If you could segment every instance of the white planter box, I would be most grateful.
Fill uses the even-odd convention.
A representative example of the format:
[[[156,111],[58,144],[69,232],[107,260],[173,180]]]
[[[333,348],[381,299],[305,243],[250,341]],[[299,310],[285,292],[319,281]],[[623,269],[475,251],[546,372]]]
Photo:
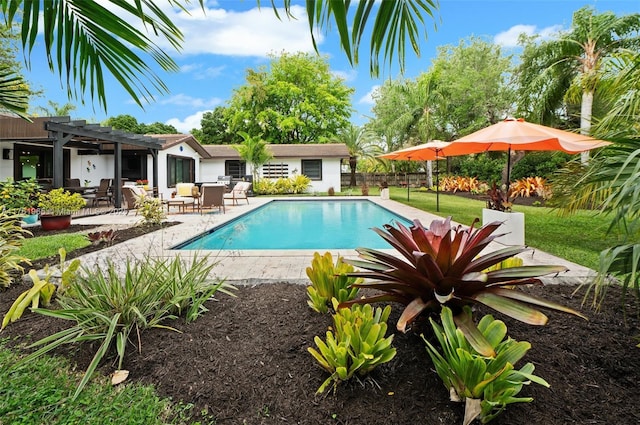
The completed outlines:
[[[525,245],[525,224],[524,213],[518,212],[503,212],[484,208],[483,211],[483,217],[482,221],[483,225],[496,221],[502,222],[501,226],[493,234],[500,234],[505,233],[505,235],[495,239],[495,241],[506,245]]]

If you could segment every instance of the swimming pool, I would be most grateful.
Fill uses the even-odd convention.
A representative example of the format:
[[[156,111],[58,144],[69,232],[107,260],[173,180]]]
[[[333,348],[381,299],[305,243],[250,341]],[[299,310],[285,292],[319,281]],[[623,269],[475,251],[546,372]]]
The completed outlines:
[[[173,249],[192,250],[237,250],[342,249],[352,249],[363,247],[379,249],[387,249],[391,246],[370,228],[397,221],[410,226],[411,221],[387,209],[367,200],[291,200],[287,201],[275,200],[228,223],[212,229],[177,246]]]

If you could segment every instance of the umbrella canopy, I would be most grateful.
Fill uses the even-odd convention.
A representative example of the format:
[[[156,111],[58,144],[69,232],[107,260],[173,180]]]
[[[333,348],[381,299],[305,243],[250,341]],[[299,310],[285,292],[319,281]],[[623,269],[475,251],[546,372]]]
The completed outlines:
[[[609,145],[612,143],[583,135],[574,133],[524,121],[524,119],[507,119],[503,121],[477,131],[452,142],[443,151],[444,156],[449,156],[479,153],[489,151],[507,151],[507,187],[510,181],[510,170],[511,150],[528,151],[562,151],[570,154],[574,154]]]
[[[378,157],[393,160],[426,161],[442,159],[446,157],[441,153],[450,143],[437,140],[432,141],[419,145],[406,148],[381,155]],[[439,211],[439,186],[438,177],[439,175],[438,164],[436,161],[436,211]],[[409,184],[407,184],[407,200],[409,200]]]
[[[450,143],[436,140],[422,144],[406,148],[381,155],[378,157],[393,160],[403,160],[424,161],[440,159],[444,159],[445,155],[442,154],[444,148],[448,146]]]
[[[508,119],[451,142],[447,148],[442,151],[445,156],[459,155],[489,151],[504,151],[511,150],[534,151],[561,151],[572,154],[610,145],[610,142],[600,140],[587,136],[527,122],[522,119]]]

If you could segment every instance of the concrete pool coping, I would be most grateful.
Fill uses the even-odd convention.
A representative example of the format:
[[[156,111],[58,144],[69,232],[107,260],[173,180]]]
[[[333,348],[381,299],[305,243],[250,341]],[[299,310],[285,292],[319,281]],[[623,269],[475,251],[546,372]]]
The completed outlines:
[[[181,223],[80,257],[83,265],[90,267],[94,265],[103,265],[109,258],[116,263],[123,264],[127,258],[140,258],[145,255],[161,258],[169,258],[179,255],[184,258],[202,257],[208,253],[210,262],[217,263],[212,272],[216,278],[223,279],[232,284],[254,284],[262,282],[279,282],[283,281],[307,284],[306,268],[310,265],[315,250],[234,250],[208,251],[174,250],[170,248],[212,228],[230,221],[273,200],[319,200],[360,199],[369,200],[411,220],[418,219],[426,225],[441,217],[406,205],[396,201],[372,197],[351,196],[347,198],[325,197],[311,197],[281,198],[265,197],[249,198],[249,204],[243,203],[239,205],[227,206],[225,214],[215,212],[202,215],[198,213],[172,214],[168,216],[168,221],[177,221]],[[544,264],[563,265],[570,270],[559,276],[543,279],[550,283],[586,283],[593,279],[595,271],[535,249],[521,254],[525,264]],[[96,225],[113,228],[131,226],[142,219],[132,211],[128,215],[121,212],[74,219],[73,224]],[[328,250],[347,258],[356,258],[357,254],[355,250]],[[502,245],[494,242],[486,249],[491,250],[500,249]]]

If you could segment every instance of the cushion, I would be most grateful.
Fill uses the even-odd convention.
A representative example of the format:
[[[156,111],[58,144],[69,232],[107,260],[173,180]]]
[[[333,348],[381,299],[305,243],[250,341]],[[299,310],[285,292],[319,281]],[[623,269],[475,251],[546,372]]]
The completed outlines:
[[[176,194],[177,196],[188,197],[192,196],[192,189],[195,185],[192,183],[177,183],[176,186]]]

